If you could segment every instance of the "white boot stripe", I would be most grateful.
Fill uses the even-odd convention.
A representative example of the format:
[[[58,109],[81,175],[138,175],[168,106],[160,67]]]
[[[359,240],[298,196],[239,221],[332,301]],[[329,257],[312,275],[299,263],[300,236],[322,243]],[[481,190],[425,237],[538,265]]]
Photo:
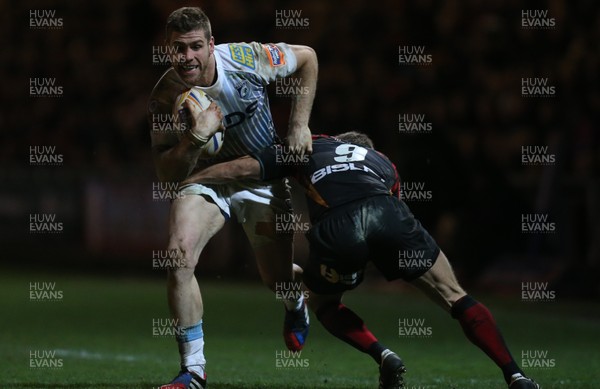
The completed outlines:
[[[190,388],[193,389],[202,389],[200,384],[194,379],[192,379],[190,383]]]

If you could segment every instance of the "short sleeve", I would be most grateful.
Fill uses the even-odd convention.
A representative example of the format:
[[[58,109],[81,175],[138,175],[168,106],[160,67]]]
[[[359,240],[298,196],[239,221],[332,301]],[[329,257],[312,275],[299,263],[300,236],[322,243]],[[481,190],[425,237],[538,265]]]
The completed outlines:
[[[216,50],[219,54],[225,70],[231,70],[251,73],[257,75],[266,85],[278,78],[287,77],[296,71],[297,65],[297,59],[291,47],[285,43],[272,43],[264,44],[256,42],[246,43],[243,42],[239,43],[229,43],[217,45]]]
[[[290,47],[284,43],[271,43],[263,44],[254,42],[250,44],[254,52],[257,59],[256,73],[267,83],[272,82],[276,79],[289,76],[296,71],[297,63],[295,55]]]

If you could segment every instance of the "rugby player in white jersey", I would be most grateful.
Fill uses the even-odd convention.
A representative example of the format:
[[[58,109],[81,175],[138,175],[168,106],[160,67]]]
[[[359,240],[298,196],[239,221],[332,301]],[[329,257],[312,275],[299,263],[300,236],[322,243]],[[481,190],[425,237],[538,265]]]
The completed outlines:
[[[215,102],[203,113],[188,104],[192,119],[190,126],[186,131],[152,131],[153,158],[159,179],[165,182],[181,182],[193,172],[214,163],[253,153],[275,143],[276,136],[265,86],[277,78],[293,75],[299,78],[301,90],[309,92],[293,98],[286,140],[287,147],[301,155],[312,153],[312,144],[308,122],[316,88],[318,65],[315,52],[310,47],[284,44],[236,43],[215,45],[209,19],[199,7],[183,7],[169,15],[166,26],[166,41],[169,46],[176,48],[177,58],[170,69],[166,71],[153,89],[148,108],[148,118],[171,114],[176,97],[191,87],[198,86]],[[168,249],[180,253],[184,266],[169,269],[167,285],[169,309],[179,325],[176,332],[181,360],[181,370],[171,383],[161,387],[171,389],[206,388],[206,381],[203,332],[202,327],[203,305],[199,286],[194,273],[202,249],[233,214],[241,223],[254,251],[261,279],[270,289],[275,290],[276,283],[293,282],[292,253],[292,236],[275,232],[276,215],[290,212],[289,192],[284,181],[276,180],[271,182],[241,181],[224,185],[191,184],[180,189],[180,194],[171,204]],[[301,297],[297,300],[285,300],[284,339],[289,350],[301,350],[308,332],[308,311]],[[199,159],[202,141],[216,120],[222,120],[226,130],[224,143],[217,157],[211,160]]]

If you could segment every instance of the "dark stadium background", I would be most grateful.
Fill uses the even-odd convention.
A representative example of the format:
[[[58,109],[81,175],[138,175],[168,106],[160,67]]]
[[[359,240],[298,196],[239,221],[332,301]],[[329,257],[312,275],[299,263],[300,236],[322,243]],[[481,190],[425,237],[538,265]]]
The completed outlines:
[[[152,183],[157,181],[151,159],[145,108],[150,91],[166,67],[152,64],[152,48],[162,44],[164,22],[171,11],[182,5],[201,5],[211,19],[216,43],[245,41],[284,42],[309,45],[316,50],[320,63],[318,89],[311,121],[312,132],[333,134],[355,128],[369,133],[378,147],[395,162],[404,180],[422,182],[432,193],[432,201],[408,203],[450,257],[465,285],[518,294],[521,281],[548,281],[559,297],[597,298],[600,263],[600,211],[599,52],[600,30],[598,6],[594,0],[534,2],[496,1],[257,1],[57,1],[1,1],[0,6],[1,74],[0,155],[0,231],[2,268],[65,273],[135,274],[164,277],[151,266],[151,250],[166,248],[168,203],[152,201]],[[239,225],[230,223],[207,248],[199,271],[205,277],[258,279],[253,259]],[[523,9],[548,9],[557,26],[549,30],[528,30],[519,26]],[[557,91],[554,97],[521,97],[521,78],[546,76]],[[526,234],[521,231],[521,214],[545,213],[558,229],[552,234]],[[54,214],[65,226],[61,234],[31,234],[28,215],[36,213]],[[61,166],[29,166],[30,146],[52,145],[65,158]],[[29,29],[30,9],[55,9],[65,26],[55,30]],[[548,166],[522,166],[521,147],[528,145],[547,146],[557,162]],[[433,127],[429,134],[405,134],[398,132],[398,114],[424,114]],[[397,63],[400,45],[422,45],[433,60],[428,66],[408,66]],[[29,79],[54,77],[65,93],[60,97],[29,97]],[[275,24],[275,11],[283,9],[300,10],[309,21],[308,29],[280,29]],[[277,96],[271,87],[271,105],[278,132],[285,133],[290,99]],[[300,235],[299,255],[306,254]]]

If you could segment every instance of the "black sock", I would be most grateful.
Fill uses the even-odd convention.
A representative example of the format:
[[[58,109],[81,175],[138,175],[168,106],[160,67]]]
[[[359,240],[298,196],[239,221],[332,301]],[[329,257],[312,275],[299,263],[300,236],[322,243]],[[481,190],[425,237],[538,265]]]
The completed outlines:
[[[375,342],[368,348],[367,352],[375,361],[378,365],[381,365],[381,355],[383,351],[387,349],[387,348],[378,342]]]
[[[504,378],[507,384],[510,384],[512,376],[513,375],[518,373],[524,376],[525,376],[524,372],[521,370],[514,360],[509,363],[501,367],[501,369],[503,373]]]

